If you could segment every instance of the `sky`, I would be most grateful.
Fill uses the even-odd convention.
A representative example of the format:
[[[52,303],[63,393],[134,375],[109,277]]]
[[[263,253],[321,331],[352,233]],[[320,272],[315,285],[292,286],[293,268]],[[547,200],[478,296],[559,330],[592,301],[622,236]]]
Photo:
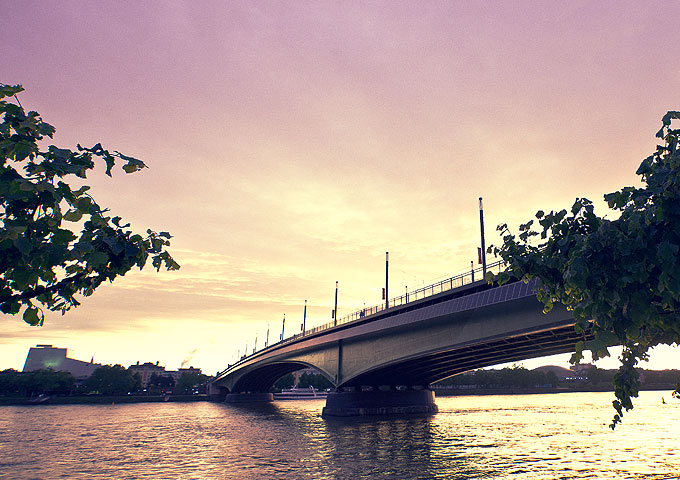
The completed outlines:
[[[0,368],[22,369],[29,347],[43,343],[68,348],[70,357],[107,364],[157,362],[169,369],[192,365],[211,375],[253,347],[256,335],[261,348],[268,326],[271,340],[278,338],[285,313],[287,334],[297,333],[307,299],[309,328],[331,321],[335,282],[339,281],[338,316],[381,302],[386,251],[390,252],[390,295],[399,295],[469,269],[480,241],[477,197],[484,197],[486,245],[500,243],[495,227],[502,222],[514,227],[532,218],[536,211],[569,208],[577,196],[594,200],[597,214],[608,214],[601,195],[639,182],[635,172],[641,160],[653,152],[661,118],[667,110],[680,108],[680,36],[676,35],[680,3],[673,1],[344,2],[172,1],[162,2],[6,1],[0,19],[0,83],[24,85],[19,101],[57,128],[53,143],[61,147],[101,144],[145,161],[150,168],[129,176],[118,169],[111,180],[102,167],[88,176],[94,198],[143,233],[148,228],[173,234],[171,253],[182,268],[177,272],[134,271],[101,288],[65,315],[47,312],[44,327],[30,327],[18,317],[3,315],[0,333]],[[644,368],[680,368],[680,347],[658,347]],[[523,362],[529,368],[543,364],[568,365],[569,354]],[[614,369],[616,353],[596,365]]]

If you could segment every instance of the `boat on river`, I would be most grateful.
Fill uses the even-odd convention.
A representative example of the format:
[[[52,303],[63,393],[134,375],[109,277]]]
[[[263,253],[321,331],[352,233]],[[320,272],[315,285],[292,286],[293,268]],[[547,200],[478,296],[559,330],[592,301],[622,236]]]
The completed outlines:
[[[299,388],[295,387],[288,389],[284,389],[279,393],[273,393],[274,400],[296,400],[319,399],[326,398],[328,392],[318,390],[311,386],[308,388]]]

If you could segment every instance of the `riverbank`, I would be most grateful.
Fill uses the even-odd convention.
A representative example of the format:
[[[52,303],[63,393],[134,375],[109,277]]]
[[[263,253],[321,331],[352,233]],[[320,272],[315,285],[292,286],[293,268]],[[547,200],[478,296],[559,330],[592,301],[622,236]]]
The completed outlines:
[[[110,404],[149,403],[172,402],[196,402],[209,401],[208,395],[173,395],[153,396],[119,395],[106,396],[94,395],[76,395],[74,396],[58,396],[36,397],[32,399],[23,397],[0,397],[0,406],[34,405],[59,405],[82,404]]]
[[[568,393],[573,392],[614,392],[613,385],[601,385],[599,386],[581,386],[559,387],[535,387],[531,388],[511,387],[487,388],[457,388],[437,387],[433,389],[437,397],[480,395],[515,395],[538,394]],[[676,386],[672,384],[655,384],[653,385],[643,386],[640,391],[658,391],[675,390]]]
[[[111,396],[89,395],[59,396],[36,397],[32,399],[23,397],[0,397],[0,406],[17,406],[21,405],[32,406],[42,405],[103,404],[159,403],[164,402],[199,402],[214,401],[207,395],[175,395],[153,396],[119,395]],[[432,389],[437,397],[464,396],[513,395],[542,394],[549,394],[579,392],[613,392],[613,387],[608,385],[603,386],[561,387],[542,387],[526,388],[514,387],[492,388],[451,388],[441,387]],[[669,384],[658,384],[643,387],[640,391],[671,391],[675,389],[675,385]]]

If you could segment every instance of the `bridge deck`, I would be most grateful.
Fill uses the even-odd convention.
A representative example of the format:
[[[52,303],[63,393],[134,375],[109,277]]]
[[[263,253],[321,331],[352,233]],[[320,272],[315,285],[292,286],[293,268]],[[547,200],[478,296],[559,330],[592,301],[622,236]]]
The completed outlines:
[[[427,306],[492,288],[486,281],[481,278],[483,276],[481,267],[449,278],[391,299],[386,303],[390,306],[383,304],[363,308],[343,317],[336,322],[329,322],[279,341],[249,355],[245,355],[235,363],[228,365],[226,369],[217,374],[216,379],[241,366],[285,346],[292,345],[308,339],[313,339],[360,325],[370,323],[384,318]],[[502,261],[497,261],[487,265],[487,272],[500,271],[503,267]],[[475,281],[475,273],[480,280]]]

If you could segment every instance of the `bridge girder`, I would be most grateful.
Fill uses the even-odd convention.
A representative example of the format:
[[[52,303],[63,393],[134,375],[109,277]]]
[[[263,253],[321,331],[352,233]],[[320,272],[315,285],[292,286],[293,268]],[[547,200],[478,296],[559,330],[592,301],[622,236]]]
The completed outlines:
[[[536,300],[532,286],[520,282],[491,288],[481,281],[467,292],[437,296],[421,303],[392,311],[385,311],[382,315],[332,329],[317,336],[306,338],[257,354],[217,379],[215,383],[231,392],[267,392],[279,377],[302,368],[314,368],[338,388],[387,385],[425,386],[453,375],[478,368],[536,357],[573,351],[575,343],[589,337],[575,334],[571,313],[562,308],[555,308],[547,314],[542,314],[542,305]]]

